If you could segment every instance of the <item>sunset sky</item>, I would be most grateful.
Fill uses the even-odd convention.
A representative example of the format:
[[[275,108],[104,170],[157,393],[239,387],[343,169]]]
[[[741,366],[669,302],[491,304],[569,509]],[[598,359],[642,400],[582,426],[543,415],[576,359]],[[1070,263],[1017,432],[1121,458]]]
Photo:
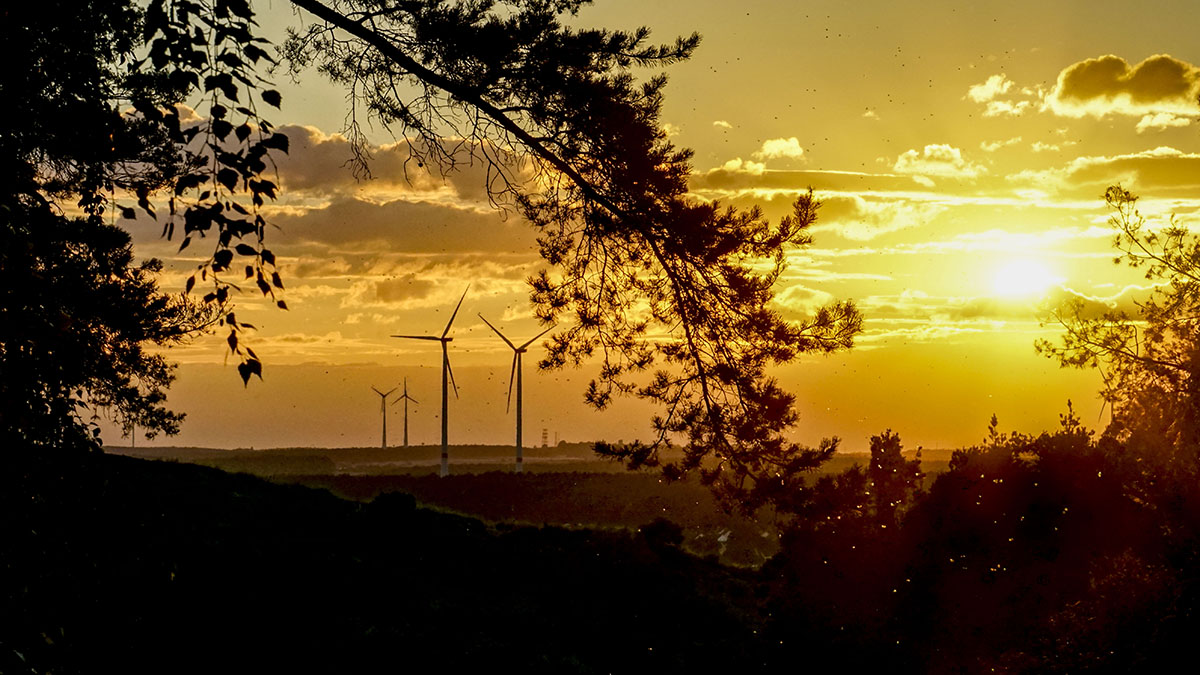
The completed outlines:
[[[813,247],[795,253],[778,293],[779,308],[796,319],[831,299],[854,299],[866,318],[865,331],[852,352],[803,358],[775,374],[798,397],[800,442],[840,435],[849,451],[865,449],[867,437],[891,427],[909,447],[957,447],[978,442],[994,412],[1004,428],[1034,432],[1054,426],[1070,398],[1087,425],[1103,426],[1096,372],[1064,371],[1032,350],[1034,339],[1056,335],[1045,308],[1073,294],[1102,305],[1131,307],[1145,283],[1137,274],[1114,265],[1103,190],[1115,182],[1143,196],[1143,214],[1193,224],[1200,202],[1199,67],[1195,28],[1200,12],[1193,0],[1030,2],[810,2],[682,0],[600,0],[577,17],[577,24],[629,29],[646,24],[660,42],[698,30],[704,39],[692,60],[670,67],[663,119],[675,145],[694,149],[692,189],[697,197],[747,207],[757,204],[774,220],[810,185],[823,202]],[[346,168],[345,93],[311,71],[297,85],[276,74],[284,108],[272,118],[291,137],[291,153],[278,164],[284,193],[273,210],[269,246],[281,260],[289,311],[278,311],[248,294],[240,302],[238,318],[259,326],[251,344],[265,362],[265,380],[243,388],[219,335],[170,352],[181,367],[170,401],[189,416],[179,436],[156,444],[250,447],[373,445],[379,442],[378,398],[369,386],[388,389],[408,377],[413,443],[438,443],[439,351],[436,344],[388,338],[393,333],[439,333],[469,281],[471,287],[454,326],[451,359],[462,397],[450,405],[450,443],[512,443],[513,421],[504,411],[511,352],[477,317],[481,313],[519,343],[541,331],[531,314],[525,278],[540,268],[532,230],[511,213],[505,218],[486,203],[481,170],[468,168],[448,176],[400,174],[406,148],[381,127],[372,128],[375,180],[357,183]],[[542,428],[566,441],[649,438],[649,410],[633,400],[596,413],[582,403],[590,369],[537,373],[535,347],[525,361],[525,443],[540,442]],[[162,226],[142,221],[132,225],[139,254],[168,262],[163,288],[175,292],[198,262],[157,237]],[[278,42],[284,26],[310,20],[275,0],[255,3],[267,34]],[[389,419],[390,441],[400,443],[399,405]],[[129,443],[108,432],[108,443]]]

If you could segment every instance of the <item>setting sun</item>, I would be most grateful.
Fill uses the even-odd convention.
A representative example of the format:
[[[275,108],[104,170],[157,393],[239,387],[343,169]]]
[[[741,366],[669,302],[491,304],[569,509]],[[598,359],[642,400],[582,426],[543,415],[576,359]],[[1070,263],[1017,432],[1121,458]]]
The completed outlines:
[[[994,274],[992,287],[994,295],[1012,298],[1041,296],[1056,284],[1061,283],[1062,279],[1056,276],[1041,262],[1029,259],[1010,260],[997,268]]]

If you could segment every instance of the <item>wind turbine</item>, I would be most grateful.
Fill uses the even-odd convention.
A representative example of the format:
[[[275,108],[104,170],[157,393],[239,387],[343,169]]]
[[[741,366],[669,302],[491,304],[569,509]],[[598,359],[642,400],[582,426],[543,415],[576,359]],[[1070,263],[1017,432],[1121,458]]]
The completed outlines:
[[[442,387],[441,410],[441,463],[439,475],[443,477],[448,476],[448,442],[447,438],[448,426],[447,422],[448,402],[448,381],[454,388],[456,399],[458,396],[457,387],[449,364],[447,346],[453,339],[447,335],[469,288],[469,284],[450,318],[441,336],[393,335],[391,337],[406,339],[412,339],[438,341],[441,343],[442,355]]]
[[[408,437],[408,401],[419,404],[417,400],[412,398],[407,391],[407,377],[404,381],[402,396],[393,401],[393,405],[404,401],[404,447],[407,448],[409,444]]]
[[[373,386],[370,388],[376,393],[381,396],[382,433],[381,448],[386,450],[387,446],[386,419],[387,419],[386,402],[386,398],[397,389],[394,388],[385,393],[380,391]]]
[[[516,461],[515,472],[520,474],[523,470],[523,450],[522,437],[523,433],[522,416],[522,378],[521,357],[532,343],[555,327],[548,328],[518,347],[515,345],[494,326],[479,313],[480,318],[514,351],[508,393],[508,404],[506,404],[506,414],[512,397],[513,381],[514,373],[517,393],[516,401]]]

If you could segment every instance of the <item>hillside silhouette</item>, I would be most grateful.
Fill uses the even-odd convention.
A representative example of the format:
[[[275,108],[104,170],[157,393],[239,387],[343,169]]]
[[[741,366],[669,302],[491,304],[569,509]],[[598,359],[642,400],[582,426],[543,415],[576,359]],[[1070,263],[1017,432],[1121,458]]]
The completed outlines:
[[[782,525],[778,552],[758,568],[721,565],[715,558],[688,554],[684,527],[664,518],[631,530],[492,523],[418,507],[412,494],[380,490],[379,481],[407,479],[418,493],[425,482],[453,489],[452,478],[366,477],[330,486],[362,501],[343,500],[328,492],[209,468],[107,455],[84,455],[67,463],[7,456],[3,508],[15,516],[4,521],[5,670],[203,670],[233,663],[337,672],[390,665],[457,670],[502,662],[536,672],[793,672],[798,664],[816,669],[887,669],[889,672],[1152,672],[1185,655],[1188,634],[1196,628],[1200,494],[1193,481],[1161,480],[1147,487],[1138,467],[1111,439],[1096,439],[1068,413],[1061,429],[1036,436],[1002,432],[993,424],[983,445],[955,452],[948,469],[922,483],[893,482],[877,498],[862,497],[892,469],[915,468],[917,461],[897,458],[899,436],[883,434],[873,439],[871,461],[817,477],[801,515]],[[498,484],[494,474],[463,476],[459,487]]]
[[[576,532],[553,528],[489,528],[478,521],[415,508],[412,497],[386,494],[367,504],[344,501],[310,488],[277,485],[204,467],[92,455],[67,464],[8,463],[3,474],[3,591],[5,600],[0,665],[3,672],[196,672],[258,670],[360,672],[378,667],[465,670],[502,662],[536,672],[610,672],[653,667],[670,671],[719,663],[732,667],[756,650],[751,607],[738,608],[753,596],[754,580],[736,571],[680,553],[668,532]]]

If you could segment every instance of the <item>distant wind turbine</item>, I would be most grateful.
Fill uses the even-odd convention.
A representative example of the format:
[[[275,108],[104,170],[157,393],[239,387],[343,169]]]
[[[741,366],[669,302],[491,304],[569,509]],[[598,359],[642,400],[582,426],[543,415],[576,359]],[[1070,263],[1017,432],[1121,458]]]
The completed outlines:
[[[516,391],[516,463],[515,472],[519,473],[523,472],[523,449],[522,398],[523,398],[521,358],[531,344],[554,328],[554,326],[548,328],[518,347],[516,346],[494,326],[480,314],[479,317],[515,352],[510,372],[508,396],[506,407],[506,414],[511,403],[514,378],[515,373]]]
[[[397,389],[394,388],[385,393],[380,391],[373,386],[370,388],[376,393],[381,396],[382,433],[381,448],[387,449],[387,438],[386,421],[387,417],[386,402],[386,398]]]
[[[408,401],[419,404],[417,400],[412,398],[407,391],[407,378],[404,379],[402,396],[393,401],[393,405],[404,401],[404,422],[403,447],[407,448],[409,444],[408,433]]]
[[[448,359],[447,345],[454,339],[448,336],[452,324],[469,288],[469,284],[440,336],[394,335],[390,337],[409,339],[440,341],[442,352],[442,363],[441,436],[441,463],[439,475],[443,477],[448,475],[448,426],[447,422],[448,404],[448,381],[454,388],[456,399],[458,394]]]

